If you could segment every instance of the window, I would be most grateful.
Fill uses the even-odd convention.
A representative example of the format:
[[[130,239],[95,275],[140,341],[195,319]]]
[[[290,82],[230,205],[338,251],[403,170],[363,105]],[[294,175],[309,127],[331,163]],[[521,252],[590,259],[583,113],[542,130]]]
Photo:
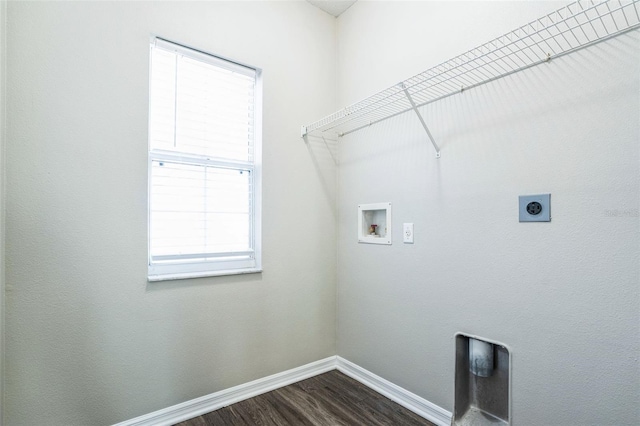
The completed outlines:
[[[149,281],[204,276],[259,272],[261,267],[260,244],[261,81],[260,70],[252,68],[157,38],[152,38],[150,50],[149,174]]]

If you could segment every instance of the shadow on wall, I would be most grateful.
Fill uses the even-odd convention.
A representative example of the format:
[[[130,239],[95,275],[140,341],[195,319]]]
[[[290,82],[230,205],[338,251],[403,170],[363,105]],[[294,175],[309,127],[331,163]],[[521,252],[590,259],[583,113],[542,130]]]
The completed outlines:
[[[306,144],[317,172],[320,178],[325,196],[333,211],[335,216],[337,206],[336,201],[337,168],[338,164],[337,158],[338,141],[326,137],[312,136],[307,136]]]

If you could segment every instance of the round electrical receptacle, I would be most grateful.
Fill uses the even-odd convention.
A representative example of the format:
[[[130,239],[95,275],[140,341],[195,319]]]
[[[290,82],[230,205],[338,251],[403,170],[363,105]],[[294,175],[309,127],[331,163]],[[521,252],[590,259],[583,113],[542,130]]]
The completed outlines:
[[[526,211],[531,215],[537,215],[541,213],[542,209],[542,205],[538,202],[533,201],[526,205]]]

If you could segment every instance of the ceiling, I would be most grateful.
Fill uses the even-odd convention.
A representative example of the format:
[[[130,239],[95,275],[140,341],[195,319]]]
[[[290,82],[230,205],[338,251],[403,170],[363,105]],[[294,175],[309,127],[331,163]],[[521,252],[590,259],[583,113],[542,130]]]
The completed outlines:
[[[306,0],[311,4],[332,15],[337,17],[346,10],[354,4],[357,0]]]

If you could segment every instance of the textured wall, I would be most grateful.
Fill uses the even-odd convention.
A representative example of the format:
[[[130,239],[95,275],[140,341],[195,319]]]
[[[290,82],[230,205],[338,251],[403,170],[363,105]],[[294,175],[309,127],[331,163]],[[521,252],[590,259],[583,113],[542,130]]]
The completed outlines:
[[[335,109],[335,19],[304,2],[10,2],[8,9],[7,280],[7,366],[5,422],[9,425],[81,425],[114,423],[335,354],[335,233],[333,164],[325,146],[306,147],[299,137],[299,124]],[[264,73],[263,202],[263,274],[147,284],[147,158],[148,44],[151,33],[262,68]]]
[[[516,425],[634,425],[640,423],[639,316],[639,281],[640,127],[639,118],[640,34],[636,31],[423,108],[424,116],[443,152],[438,161],[423,129],[412,112],[344,137],[339,143],[338,230],[338,354],[449,410],[453,410],[454,334],[460,331],[504,342],[513,350],[513,420]],[[501,34],[559,6],[542,2],[511,3],[359,2],[338,19],[340,104],[349,104]],[[393,202],[393,246],[357,244],[357,203]],[[551,192],[552,223],[518,223],[518,195]],[[401,237],[402,222],[415,222],[415,245],[403,245]]]
[[[4,352],[5,348],[4,339],[5,285],[5,191],[5,146],[6,124],[6,16],[7,4],[6,0],[0,0],[0,106],[0,398],[3,394],[4,390]],[[4,411],[4,407],[0,399],[0,421]]]

